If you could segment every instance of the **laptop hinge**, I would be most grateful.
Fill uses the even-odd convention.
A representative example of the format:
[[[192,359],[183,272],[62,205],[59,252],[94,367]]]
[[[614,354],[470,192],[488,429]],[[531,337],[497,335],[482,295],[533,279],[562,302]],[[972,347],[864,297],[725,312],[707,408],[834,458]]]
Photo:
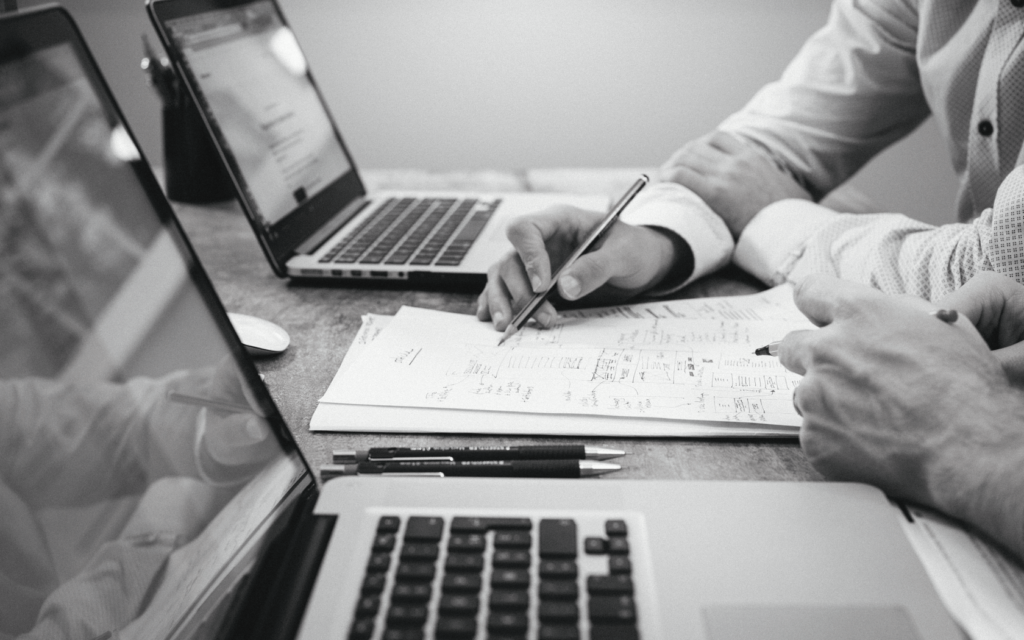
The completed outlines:
[[[336,521],[337,517],[313,515],[313,509],[317,496],[316,488],[311,486],[293,507],[292,513],[284,518],[277,534],[263,551],[261,561],[255,568],[239,604],[235,609],[221,638],[233,640],[255,638],[263,640],[291,640],[297,631]]]
[[[314,253],[319,247],[339,230],[345,224],[359,213],[369,202],[366,198],[360,197],[350,203],[329,220],[318,230],[295,249],[295,253],[305,255]]]

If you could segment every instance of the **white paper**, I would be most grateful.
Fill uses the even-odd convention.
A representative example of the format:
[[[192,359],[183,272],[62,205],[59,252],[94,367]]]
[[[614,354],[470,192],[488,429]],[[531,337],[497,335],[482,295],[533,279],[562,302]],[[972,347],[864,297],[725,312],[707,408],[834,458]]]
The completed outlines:
[[[792,408],[792,392],[800,378],[784,369],[775,358],[753,356],[753,350],[794,330],[812,326],[804,320],[795,321],[790,292],[765,295],[660,303],[586,312],[591,318],[566,317],[549,330],[526,328],[498,347],[499,336],[491,326],[470,316],[405,307],[371,339],[356,338],[362,349],[350,355],[320,402],[324,403],[459,410],[728,422],[796,427],[802,421]]]
[[[1024,569],[1001,550],[954,522],[934,513],[911,509],[914,520],[913,524],[901,518],[909,540],[920,558],[940,597],[953,618],[973,640],[1018,640],[1024,637]]]

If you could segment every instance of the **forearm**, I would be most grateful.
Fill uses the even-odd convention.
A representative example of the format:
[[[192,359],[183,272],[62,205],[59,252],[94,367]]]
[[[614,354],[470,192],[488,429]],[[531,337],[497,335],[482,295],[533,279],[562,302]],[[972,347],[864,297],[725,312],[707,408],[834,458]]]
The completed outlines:
[[[963,416],[972,427],[962,430],[972,435],[936,451],[936,456],[928,466],[929,482],[936,507],[980,530],[1024,561],[1024,400],[1019,391],[1010,389],[1000,397],[984,402],[982,413]]]
[[[827,24],[806,42],[779,80],[764,87],[741,111],[727,119],[720,128],[760,145],[807,189],[815,199],[819,199],[850,177],[874,155],[915,128],[930,112],[921,91],[915,55],[918,19],[914,9],[879,3],[841,0],[834,4]]]
[[[930,300],[936,300],[959,288],[978,272],[992,268],[987,252],[987,239],[991,222],[991,213],[987,212],[971,223],[945,225],[937,228],[897,214],[844,214],[838,216],[817,231],[783,264],[778,265],[776,279],[798,282],[813,273],[823,273],[862,283],[891,294],[908,294]]]

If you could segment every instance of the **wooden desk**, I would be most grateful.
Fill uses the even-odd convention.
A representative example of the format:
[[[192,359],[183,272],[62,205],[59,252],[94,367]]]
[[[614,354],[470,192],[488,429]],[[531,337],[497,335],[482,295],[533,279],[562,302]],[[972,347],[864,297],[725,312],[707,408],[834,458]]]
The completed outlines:
[[[294,285],[273,275],[237,203],[212,206],[175,205],[180,218],[227,309],[266,318],[281,325],[291,334],[291,347],[282,355],[256,361],[278,405],[313,467],[329,462],[333,448],[359,449],[396,443],[403,446],[478,445],[493,446],[524,443],[524,438],[457,436],[309,433],[308,424],[317,402],[335,374],[366,313],[394,314],[403,304],[462,313],[475,313],[476,293],[451,293]],[[583,442],[630,451],[615,478],[813,480],[820,479],[795,442],[741,442],[722,440],[641,439],[592,439]],[[417,171],[363,171],[368,190],[413,188],[519,191],[559,191],[619,195],[642,170],[536,170],[517,172],[430,173]],[[709,277],[685,289],[679,297],[744,294],[757,291],[757,283],[737,272]],[[565,442],[557,438],[536,438],[533,442]]]

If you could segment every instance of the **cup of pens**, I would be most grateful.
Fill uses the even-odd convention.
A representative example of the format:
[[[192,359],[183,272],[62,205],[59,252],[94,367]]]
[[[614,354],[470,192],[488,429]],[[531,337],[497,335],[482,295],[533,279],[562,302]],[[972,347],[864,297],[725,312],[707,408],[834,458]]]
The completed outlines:
[[[176,75],[167,58],[158,58],[144,35],[143,37],[145,56],[142,61],[142,68],[162,104],[162,122],[165,168],[165,189],[168,198],[173,201],[196,204],[219,202],[232,199],[235,195],[232,184],[195,103]]]

